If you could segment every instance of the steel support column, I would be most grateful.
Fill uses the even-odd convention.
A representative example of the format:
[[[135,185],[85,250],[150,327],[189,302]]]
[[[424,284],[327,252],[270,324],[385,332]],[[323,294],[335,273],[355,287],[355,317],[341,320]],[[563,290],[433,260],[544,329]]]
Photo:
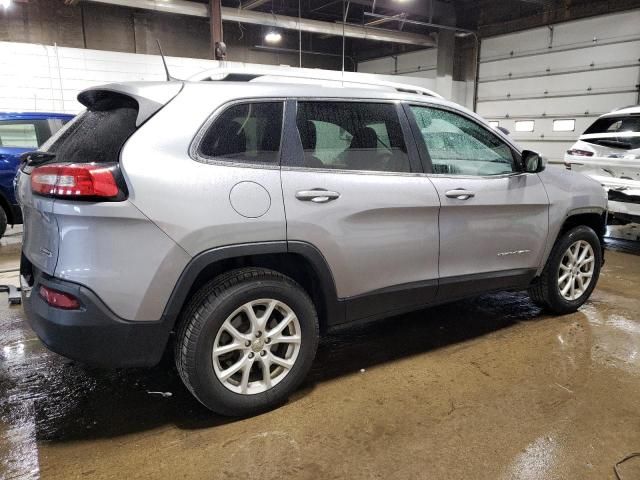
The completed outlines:
[[[209,4],[210,6],[210,21],[211,43],[212,57],[216,60],[224,60],[226,53],[223,48],[221,48],[223,40],[223,32],[221,8],[221,0],[210,0]]]

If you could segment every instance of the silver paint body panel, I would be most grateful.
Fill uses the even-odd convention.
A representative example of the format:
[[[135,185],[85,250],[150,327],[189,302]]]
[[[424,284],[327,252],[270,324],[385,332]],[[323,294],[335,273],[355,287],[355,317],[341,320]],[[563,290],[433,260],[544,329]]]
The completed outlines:
[[[331,268],[339,298],[349,297],[384,288],[408,283],[438,279],[438,221],[439,199],[434,187],[426,176],[412,175],[382,175],[370,173],[320,171],[311,169],[282,169],[282,182],[286,211],[288,240],[304,241],[315,245],[322,253]],[[296,191],[322,189],[338,192],[341,197],[327,203],[316,203],[295,199]]]

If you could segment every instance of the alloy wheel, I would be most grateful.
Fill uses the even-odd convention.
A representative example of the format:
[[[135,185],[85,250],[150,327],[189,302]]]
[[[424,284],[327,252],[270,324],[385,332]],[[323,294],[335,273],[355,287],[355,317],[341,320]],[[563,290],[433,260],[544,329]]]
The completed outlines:
[[[565,300],[574,301],[581,297],[590,285],[594,273],[595,263],[595,254],[591,245],[587,242],[583,240],[578,240],[569,246],[561,260],[558,272],[558,287],[561,295]]]
[[[212,354],[213,365],[216,376],[227,389],[240,394],[257,394],[267,391],[283,380],[292,369],[300,352],[301,342],[301,330],[299,321],[293,310],[283,302],[273,299],[258,299],[246,303],[229,315],[218,331],[214,343]]]

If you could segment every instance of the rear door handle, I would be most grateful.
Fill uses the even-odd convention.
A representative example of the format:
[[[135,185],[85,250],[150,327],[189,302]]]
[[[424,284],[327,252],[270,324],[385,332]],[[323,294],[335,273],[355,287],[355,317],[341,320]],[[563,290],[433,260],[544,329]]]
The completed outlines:
[[[446,197],[450,198],[454,198],[460,200],[467,200],[474,197],[475,193],[471,191],[464,189],[453,189],[455,190],[450,190],[445,193]]]
[[[333,200],[337,199],[341,196],[338,192],[330,191],[322,189],[313,189],[311,190],[303,190],[296,192],[295,196],[298,200],[303,201],[310,201],[316,203],[326,203]]]

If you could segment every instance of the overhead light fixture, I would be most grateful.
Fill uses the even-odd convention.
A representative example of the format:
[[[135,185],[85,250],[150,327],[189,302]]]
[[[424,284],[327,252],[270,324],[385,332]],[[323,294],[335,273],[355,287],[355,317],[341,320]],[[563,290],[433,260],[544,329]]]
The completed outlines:
[[[469,36],[473,33],[469,31],[456,31],[455,34],[456,37],[460,38],[464,38]]]
[[[269,31],[265,36],[264,38],[267,43],[275,44],[280,42],[282,39],[282,35],[277,31]],[[0,1],[4,1],[5,0],[0,0]]]
[[[0,0],[0,4],[5,10],[8,9],[8,8],[12,2],[12,0]]]
[[[401,3],[402,4],[411,2],[413,0],[393,0],[397,3]]]

